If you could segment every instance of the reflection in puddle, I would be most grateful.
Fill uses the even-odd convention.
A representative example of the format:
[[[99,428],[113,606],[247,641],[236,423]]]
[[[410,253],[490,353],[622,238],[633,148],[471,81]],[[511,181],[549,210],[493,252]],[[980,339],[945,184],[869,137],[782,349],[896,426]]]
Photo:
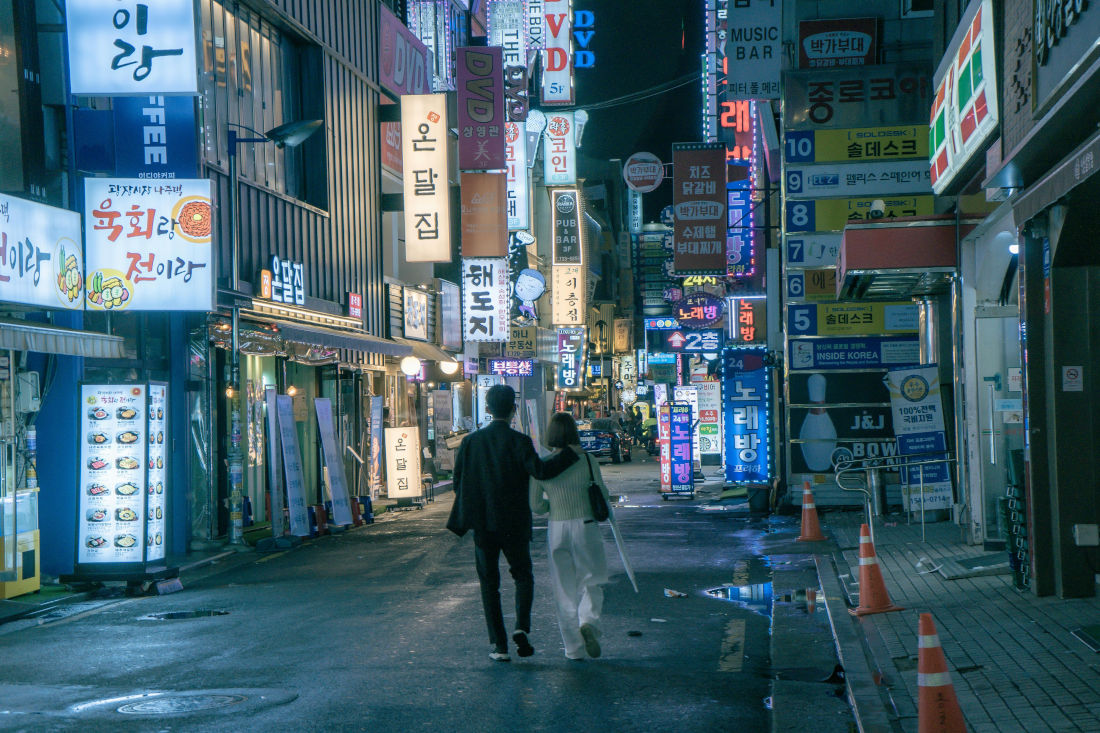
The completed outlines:
[[[737,603],[745,608],[761,615],[770,617],[771,613],[772,593],[772,583],[768,583],[744,585],[725,585],[703,591],[708,596]]]

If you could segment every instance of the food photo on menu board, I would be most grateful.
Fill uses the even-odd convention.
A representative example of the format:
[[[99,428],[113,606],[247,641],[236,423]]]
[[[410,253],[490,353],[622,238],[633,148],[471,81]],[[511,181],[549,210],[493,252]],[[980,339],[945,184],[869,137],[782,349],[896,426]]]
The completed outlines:
[[[146,460],[145,387],[130,385],[83,385],[81,421],[85,440],[81,441],[81,482],[78,563],[142,562],[145,508],[144,490],[146,479],[142,468]]]

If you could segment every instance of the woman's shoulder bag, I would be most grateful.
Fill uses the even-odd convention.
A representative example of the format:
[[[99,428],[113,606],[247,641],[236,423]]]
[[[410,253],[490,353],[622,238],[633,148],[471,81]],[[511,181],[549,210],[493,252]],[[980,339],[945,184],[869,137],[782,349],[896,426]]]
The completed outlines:
[[[610,509],[599,484],[595,480],[591,462],[591,456],[586,454],[590,475],[590,483],[587,489],[593,517],[598,521],[604,521],[608,519],[610,514]]]

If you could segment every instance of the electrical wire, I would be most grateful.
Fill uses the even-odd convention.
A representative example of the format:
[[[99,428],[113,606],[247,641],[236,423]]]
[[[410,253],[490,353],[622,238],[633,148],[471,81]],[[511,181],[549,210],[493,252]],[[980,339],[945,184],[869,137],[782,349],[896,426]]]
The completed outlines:
[[[614,98],[588,105],[584,105],[584,109],[590,111],[608,108],[639,101],[660,95],[687,85],[695,83],[699,80],[699,72],[691,72],[682,76],[664,83]]]

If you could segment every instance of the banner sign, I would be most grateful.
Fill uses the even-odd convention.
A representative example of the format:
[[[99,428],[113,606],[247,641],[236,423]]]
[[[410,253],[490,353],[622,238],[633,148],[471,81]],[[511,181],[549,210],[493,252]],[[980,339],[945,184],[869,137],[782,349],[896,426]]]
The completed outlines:
[[[674,208],[675,212],[673,270],[674,276],[701,275],[725,275],[727,271],[726,244],[726,223],[727,215],[725,145],[720,143],[673,143]]]
[[[780,74],[783,62],[782,3],[774,0],[740,0],[727,4],[727,28],[725,54],[728,66],[737,70],[736,74],[728,74],[727,79],[726,100],[778,99],[781,95],[780,86]]]
[[[890,370],[886,376],[889,386],[894,427],[899,455],[942,453],[929,458],[941,458],[946,448],[945,426],[937,365],[923,365],[919,367]],[[902,479],[908,486],[908,511],[921,511],[923,498],[923,509],[950,509],[953,504],[952,483],[948,463],[937,463],[918,469],[902,469]],[[923,495],[920,488],[923,483]]]
[[[502,50],[498,47],[461,47],[456,50],[459,168],[463,170],[497,170],[505,168],[504,133],[505,116],[504,103]]]
[[[784,236],[786,260],[787,266],[818,267],[836,265],[842,241],[842,232],[818,232]]]
[[[574,105],[574,95],[572,47],[572,0],[540,0],[544,10],[544,32],[545,43],[543,53],[541,100],[543,105]]]
[[[723,351],[721,366],[724,412],[723,417],[725,436],[725,481],[740,483],[764,483],[770,481],[769,431],[770,427],[768,370],[763,363],[763,351],[729,350]]]
[[[507,342],[509,336],[510,319],[509,314],[509,289],[507,258],[464,258],[462,260],[463,286],[464,342],[483,341]]]
[[[789,71],[784,76],[783,130],[799,129],[859,127],[871,120],[892,123],[925,123],[932,103],[932,74],[928,65],[917,62],[898,64]]]
[[[434,431],[434,463],[437,470],[442,471],[453,471],[455,450],[447,447],[446,436],[454,430],[453,417],[453,399],[456,393],[450,390],[433,390],[431,394],[432,406],[432,420]]]
[[[119,97],[112,100],[114,124],[115,176],[121,178],[164,179],[184,178],[193,180],[198,174],[198,168],[194,98],[156,95],[147,97]]]
[[[525,230],[530,226],[529,201],[529,174],[524,136],[524,131],[518,123],[509,120],[505,125],[506,183],[506,218],[508,230]]]
[[[85,178],[86,286],[86,306],[91,310],[213,311],[214,269],[212,245],[213,220],[211,202],[211,181],[207,179],[178,179],[160,182],[135,179]]]
[[[580,327],[557,328],[557,375],[556,384],[558,390],[574,390],[583,388],[583,372],[582,367],[584,363],[586,345],[585,328]]]
[[[647,343],[649,348],[665,352],[703,353],[716,353],[722,349],[725,344],[723,329],[703,329],[690,331],[686,330],[673,330],[647,331]],[[650,358],[650,364],[654,364],[657,360]]]
[[[525,327],[515,327],[511,329],[510,339],[504,347],[504,356],[513,359],[535,359],[536,352],[537,326],[527,326]]]
[[[692,423],[692,447],[693,455],[697,457],[700,455],[700,436],[697,424],[699,413],[699,405],[698,392],[695,384],[690,385],[673,385],[673,401],[687,404],[691,407]]]
[[[488,373],[491,375],[499,375],[515,377],[531,377],[534,373],[534,360],[526,358],[488,358]]]
[[[580,265],[552,265],[552,322],[557,325],[581,325],[585,324],[586,306],[586,293],[584,268]]]
[[[820,19],[800,21],[798,25],[799,37],[799,68],[832,68],[840,66],[860,66],[874,64],[877,56],[877,18],[845,18],[841,19]]]
[[[297,431],[294,416],[293,397],[288,395],[279,395],[276,399],[278,414],[278,426],[287,495],[291,535],[303,537],[310,535],[310,523],[305,498],[305,488],[301,454],[299,448]]]
[[[570,112],[553,112],[547,116],[547,124],[543,136],[544,184],[548,186],[576,184],[576,150],[574,113]]]
[[[746,345],[761,344],[767,342],[767,300],[760,298],[730,298],[728,338],[739,345]]]
[[[436,280],[437,288],[440,292],[440,304],[438,321],[440,325],[439,334],[439,343],[444,349],[459,350],[463,347],[462,328],[462,309],[461,290],[458,285],[444,280]]]
[[[266,413],[267,447],[268,490],[272,536],[276,538],[283,537],[286,529],[286,519],[284,515],[283,477],[281,451],[278,427],[277,392],[275,387],[265,387],[264,398]]]
[[[385,429],[386,447],[386,465],[387,495],[389,499],[408,498],[420,498],[423,493],[421,481],[421,458],[418,427],[393,427]]]
[[[382,486],[382,453],[384,425],[383,420],[384,398],[380,396],[369,396],[369,409],[370,453],[368,470],[370,490],[376,497]]]
[[[721,382],[717,381],[692,382],[697,392],[699,425],[698,430],[700,455],[716,455],[721,456],[723,452]]]
[[[0,193],[0,301],[50,308],[77,310],[83,309],[85,284],[80,214]]]
[[[927,162],[929,147],[928,126],[924,124],[866,128],[793,130],[784,133],[783,159],[788,163],[806,163],[888,161],[903,159],[920,159]]]
[[[790,336],[805,336],[872,335],[906,333],[916,333],[918,329],[918,315],[917,304],[910,302],[876,302],[868,303],[793,304],[788,306],[788,332]]]
[[[692,425],[694,420],[693,410],[690,404],[673,401],[668,403],[669,419],[670,486],[667,493],[694,495],[694,462]]]
[[[428,327],[428,294],[415,288],[403,287],[403,334],[405,338],[425,341],[429,340]]]
[[[884,196],[857,198],[786,201],[786,231],[793,232],[842,231],[847,223],[870,221],[872,204],[879,199],[885,204],[884,220],[902,217],[929,216],[934,213],[934,195],[900,197],[894,196]]]
[[[350,525],[354,523],[350,506],[348,486],[343,459],[343,452],[338,445],[336,438],[331,403],[328,398],[314,398],[315,413],[317,418],[324,462],[327,472],[327,487],[332,506],[332,520],[335,525]]]
[[[448,124],[445,93],[444,94],[406,95],[401,98],[401,139],[404,204],[405,258],[407,262],[451,262],[450,187],[448,181],[447,133]]]
[[[657,406],[658,435],[660,477],[660,492],[665,493],[670,492],[672,482],[670,444],[669,446],[670,424],[670,408],[667,399],[654,402]]]
[[[508,257],[508,237],[506,213],[506,176],[500,172],[486,173],[462,172],[461,177],[460,197],[461,201],[461,245],[463,257]]]
[[[164,94],[195,95],[199,93],[194,4],[191,0],[165,0],[154,3],[136,3],[130,6],[105,7],[102,0],[68,0],[65,4],[66,23],[65,27],[68,44],[70,90],[73,96],[144,96]]]
[[[894,196],[906,194],[926,194],[931,192],[931,177],[926,159],[860,163],[842,163],[807,166],[803,167],[786,165],[784,176],[784,188],[786,196],[792,199],[797,198]]]
[[[790,346],[789,364],[791,369],[849,369],[883,367],[895,365],[915,364],[919,362],[919,341],[912,337],[867,337],[863,338],[811,339],[792,338],[789,342]]]
[[[431,94],[431,82],[429,74],[430,64],[428,49],[385,5],[380,5],[379,52],[379,84],[395,96]]]
[[[552,265],[583,265],[583,252],[582,231],[580,223],[580,201],[578,189],[559,189],[551,191],[552,211],[552,236],[553,240],[552,257]]]

